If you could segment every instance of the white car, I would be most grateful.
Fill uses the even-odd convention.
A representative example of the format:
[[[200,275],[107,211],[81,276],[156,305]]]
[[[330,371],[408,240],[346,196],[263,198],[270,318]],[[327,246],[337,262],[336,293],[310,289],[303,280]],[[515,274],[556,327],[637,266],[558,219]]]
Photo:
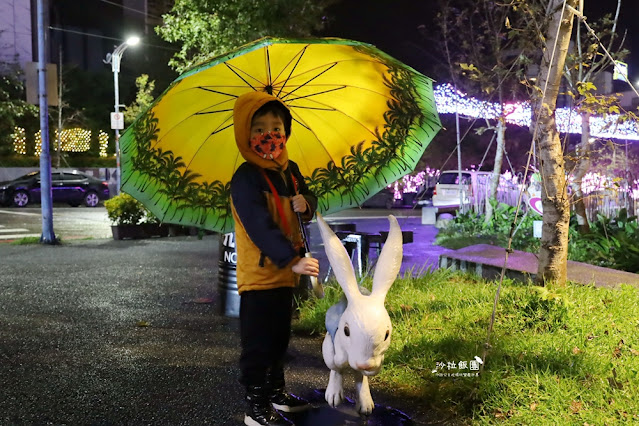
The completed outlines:
[[[460,173],[458,170],[450,170],[441,172],[434,190],[432,198],[432,204],[434,207],[451,206],[459,206],[461,197],[464,204],[472,203],[480,185],[486,187],[492,173],[490,172],[468,171],[470,170],[461,171],[461,184],[459,179]]]

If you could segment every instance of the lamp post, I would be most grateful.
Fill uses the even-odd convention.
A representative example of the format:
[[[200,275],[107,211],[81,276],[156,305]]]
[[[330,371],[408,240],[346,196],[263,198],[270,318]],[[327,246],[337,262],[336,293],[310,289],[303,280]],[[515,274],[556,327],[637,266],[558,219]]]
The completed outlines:
[[[114,107],[114,112],[118,115],[120,106],[119,101],[119,89],[118,76],[120,69],[120,64],[123,53],[130,46],[135,46],[140,42],[140,38],[136,36],[131,36],[127,40],[116,47],[112,53],[107,54],[105,62],[111,64],[114,77],[114,94],[115,100]],[[120,135],[119,130],[124,127],[114,126],[115,130],[116,157],[117,191],[118,195],[120,192],[120,185],[121,181],[120,172],[120,152],[119,139]]]

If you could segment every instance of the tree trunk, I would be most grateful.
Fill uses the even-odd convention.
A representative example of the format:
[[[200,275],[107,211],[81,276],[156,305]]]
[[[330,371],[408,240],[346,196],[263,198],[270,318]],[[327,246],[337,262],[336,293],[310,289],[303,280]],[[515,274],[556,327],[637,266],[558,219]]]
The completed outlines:
[[[543,56],[541,63],[537,89],[533,96],[533,109],[535,128],[535,143],[538,148],[542,187],[543,225],[537,277],[537,283],[542,285],[552,281],[564,286],[567,279],[567,257],[570,204],[567,192],[564,157],[555,118],[556,103],[566,56],[569,45],[573,23],[573,14],[564,7],[564,0],[551,0],[549,9],[550,13]],[[568,0],[566,4],[576,8],[578,0]]]
[[[574,178],[571,185],[573,192],[573,204],[575,209],[575,213],[580,233],[585,234],[590,232],[590,229],[587,217],[583,189],[583,178],[588,171],[591,165],[590,152],[590,113],[582,113],[582,128],[581,141],[577,148],[577,161],[574,173]]]
[[[497,199],[497,193],[499,185],[502,165],[503,163],[503,156],[505,149],[505,132],[506,130],[505,119],[502,115],[498,120],[496,132],[497,134],[496,139],[497,143],[495,156],[493,173],[491,177],[490,185],[488,193],[488,199],[486,205],[485,223],[489,223],[491,221],[493,214],[493,209],[490,201]]]

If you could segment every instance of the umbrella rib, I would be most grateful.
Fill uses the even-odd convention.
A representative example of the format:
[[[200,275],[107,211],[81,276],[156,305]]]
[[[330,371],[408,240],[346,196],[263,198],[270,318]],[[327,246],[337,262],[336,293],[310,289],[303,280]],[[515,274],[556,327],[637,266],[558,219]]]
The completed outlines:
[[[298,106],[290,106],[290,108],[302,109],[309,110],[329,111],[337,111],[335,108],[329,107],[324,108],[318,107]]]
[[[197,86],[197,88],[202,90],[218,94],[225,95],[231,97],[237,98],[238,96],[233,94],[211,89],[201,86]]]
[[[299,120],[295,118],[293,118],[293,121],[299,124],[306,129],[311,132],[313,132],[311,128],[310,128]]]
[[[372,135],[376,133],[375,132],[362,123],[343,111],[329,105],[319,102],[316,100],[310,100],[314,102],[319,106],[316,107],[291,105],[290,102],[292,102],[296,99],[292,99],[294,100],[289,101],[289,107],[292,109],[319,110],[317,111],[333,111],[343,115],[347,117],[350,117],[352,121],[356,123]],[[383,96],[382,94],[374,91],[371,93],[375,93],[381,96]],[[366,88],[361,90],[367,90]]]
[[[210,136],[212,136],[216,134],[217,133],[221,132],[230,127],[233,126],[233,123],[230,124],[222,128],[216,130],[211,133]]]
[[[297,56],[297,60],[291,70],[289,74],[283,82],[282,86],[279,91],[277,95],[278,98],[279,96],[284,89],[287,83],[290,79],[293,73],[297,67],[302,58],[306,52],[308,45],[307,45],[295,56]],[[293,59],[286,65],[288,66],[293,60]],[[277,77],[279,78],[279,74]],[[286,69],[286,67],[283,68]]]
[[[233,68],[236,68],[232,66],[225,62],[224,65],[240,79],[244,82],[250,87],[254,90],[256,90],[257,89],[244,78]],[[254,79],[259,82],[259,81],[256,77],[251,76]],[[246,74],[250,76],[251,75],[247,73]]]
[[[194,159],[205,144],[206,140],[205,140],[192,155],[191,158],[186,166],[186,169],[189,169],[193,160]],[[220,132],[234,125],[232,121],[231,123],[223,128],[219,128],[216,130],[210,133],[208,137],[205,139],[207,139],[212,136],[219,132]],[[228,118],[225,121],[225,122],[228,121]],[[229,117],[230,118],[232,118],[232,116]]]
[[[267,81],[267,92],[272,95],[272,83],[271,72],[270,53],[268,44],[265,48],[266,52],[266,61]]]
[[[182,123],[191,117],[198,115],[203,115],[208,113],[205,112],[199,112],[187,117],[183,120],[182,120],[173,127],[166,132],[162,137],[157,139],[155,143],[152,147],[153,148],[162,142],[162,140],[166,137]],[[232,122],[231,124],[221,129],[219,128],[213,131],[211,134],[212,135],[224,130],[229,127],[233,125]],[[232,119],[232,113],[227,119],[221,122],[220,127],[230,119]],[[232,111],[232,109],[221,111],[221,110],[216,112]]]
[[[320,139],[319,138],[311,128],[300,120],[293,117],[293,120],[301,125],[309,131],[318,140]],[[336,160],[328,149],[322,145],[327,155],[333,163],[337,164]]]
[[[223,112],[233,111],[232,107],[231,109],[226,109],[213,111],[199,112],[194,113],[193,115],[202,115],[213,114]]]
[[[324,63],[322,66],[318,66],[312,69],[306,70],[302,73],[294,76],[292,75],[300,61],[302,56],[298,52],[299,57],[295,65],[284,82],[280,90],[276,96],[279,97],[285,86],[288,81],[292,78],[297,78],[303,75],[311,72],[317,69],[328,65]],[[294,92],[296,90],[306,85],[316,78],[329,70],[333,67],[338,65],[341,63],[352,61],[339,60],[332,63],[330,67],[323,70],[316,76],[310,79],[306,82],[299,86],[297,88],[281,98],[282,99]],[[378,62],[376,61],[366,61],[361,59],[358,61],[365,62]],[[283,68],[285,69],[294,60],[292,60]],[[281,74],[281,72],[275,79],[276,83]],[[305,53],[307,46],[306,46],[303,53]]]
[[[306,95],[296,97],[296,98],[289,100],[289,102],[293,102],[300,99],[305,99],[310,97],[324,94],[339,90],[343,90],[348,86],[342,85],[343,86],[339,87],[322,91]]]
[[[325,69],[310,79],[303,83],[283,97],[281,98],[283,99],[293,94],[294,92],[307,85],[311,82],[330,70],[337,65],[337,61],[329,67]]]

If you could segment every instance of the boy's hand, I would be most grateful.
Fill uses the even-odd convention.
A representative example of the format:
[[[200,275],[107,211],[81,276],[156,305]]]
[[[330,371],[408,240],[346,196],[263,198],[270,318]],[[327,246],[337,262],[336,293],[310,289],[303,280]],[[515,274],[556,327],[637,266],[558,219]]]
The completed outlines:
[[[302,258],[294,265],[292,267],[293,272],[303,275],[308,275],[312,276],[317,277],[319,273],[319,262],[317,259],[309,257]]]
[[[294,212],[301,213],[302,213],[306,212],[307,208],[307,204],[305,199],[303,195],[299,194],[294,196],[291,199]]]

